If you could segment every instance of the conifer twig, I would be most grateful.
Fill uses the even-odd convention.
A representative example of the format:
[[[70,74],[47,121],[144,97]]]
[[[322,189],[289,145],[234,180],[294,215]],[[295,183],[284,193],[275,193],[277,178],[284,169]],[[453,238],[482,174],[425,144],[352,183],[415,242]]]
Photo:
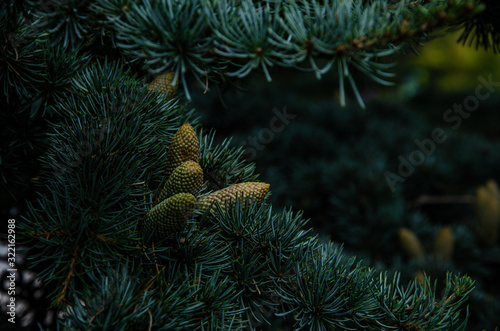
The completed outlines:
[[[410,203],[410,207],[415,207],[424,205],[449,204],[473,204],[476,198],[472,195],[452,196],[440,196],[426,195],[422,195]]]
[[[66,231],[62,230],[58,230],[58,228],[57,228],[50,231],[48,231],[44,229],[43,228],[41,232],[34,232],[36,231],[31,232],[31,235],[38,237],[43,237],[47,240],[51,238],[50,237],[54,235],[61,236],[67,236],[68,234]]]
[[[65,297],[68,287],[70,280],[74,275],[75,277],[74,270],[74,266],[76,262],[77,256],[79,249],[79,245],[77,245],[73,254],[70,265],[70,269],[67,275],[66,279],[63,283],[63,288],[60,295],[57,300],[57,303],[60,304],[61,302],[66,300]]]
[[[152,314],[150,310],[148,310],[149,315],[150,317],[150,321],[148,331],[151,331],[152,330],[153,322],[153,318]]]

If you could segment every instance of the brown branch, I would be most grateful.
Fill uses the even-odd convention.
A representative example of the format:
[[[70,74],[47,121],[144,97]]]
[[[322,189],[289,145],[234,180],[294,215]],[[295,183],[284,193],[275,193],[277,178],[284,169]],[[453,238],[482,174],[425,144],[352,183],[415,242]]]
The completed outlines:
[[[21,76],[9,62],[10,61],[6,60],[7,63],[12,70],[20,77],[21,77]]]
[[[92,323],[96,317],[97,316],[101,313],[104,312],[105,309],[103,308],[94,315],[93,315],[89,321],[89,323]]]
[[[103,241],[108,243],[110,244],[114,244],[118,243],[118,241],[113,239],[110,239],[106,237],[100,235],[96,235],[96,237]]]
[[[256,282],[255,283],[255,279],[252,279],[253,283],[255,286],[260,296],[261,294],[262,296],[262,294]]]
[[[404,18],[401,22],[397,30],[393,34],[388,30],[387,30],[381,34],[380,33],[369,36],[363,36],[350,42],[343,43],[335,47],[333,54],[319,54],[319,57],[326,58],[330,58],[338,56],[345,56],[362,51],[369,51],[378,47],[391,43],[398,43],[415,36],[423,36],[431,30],[442,27],[454,20],[455,15],[447,15],[445,9],[434,16],[430,16],[425,20],[418,22],[411,22],[408,18]],[[460,14],[461,15],[471,12],[476,8],[469,3]],[[407,5],[412,6],[418,5],[419,1],[415,1]],[[430,2],[429,0],[420,1],[423,4]],[[307,39],[304,48],[309,47]],[[391,9],[389,6],[387,9]]]
[[[70,269],[65,281],[62,283],[63,287],[63,288],[60,295],[57,300],[57,303],[60,304],[61,302],[66,300],[65,297],[71,278],[75,276],[74,271],[74,267],[76,262],[77,256],[79,249],[79,245],[77,245],[73,254],[70,265]]]
[[[471,195],[455,196],[438,196],[426,195],[422,195],[410,203],[410,207],[415,207],[425,205],[431,205],[452,204],[473,204],[475,201],[475,196]]]
[[[205,89],[203,93],[204,94],[206,94],[208,91],[208,85],[209,83],[208,78],[208,74],[206,74]]]
[[[418,0],[404,5],[407,7],[412,7],[417,5],[421,3],[424,4],[430,2],[430,0],[424,0],[420,1]],[[391,5],[393,6],[388,6],[387,9],[390,10],[396,9],[399,7],[395,5]]]
[[[33,236],[39,237],[43,237],[48,240],[50,237],[55,235],[58,236],[68,236],[68,234],[66,231],[62,230],[58,230],[58,228],[48,231],[44,229],[40,232],[31,231],[33,232],[29,233]]]
[[[151,331],[152,330],[153,322],[153,318],[152,314],[150,310],[148,310],[148,312],[150,316],[150,321],[148,331]]]

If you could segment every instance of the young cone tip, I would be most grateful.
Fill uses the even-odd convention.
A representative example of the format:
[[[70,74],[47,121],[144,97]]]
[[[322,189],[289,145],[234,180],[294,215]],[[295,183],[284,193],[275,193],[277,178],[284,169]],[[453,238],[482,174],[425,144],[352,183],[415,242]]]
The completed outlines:
[[[438,233],[435,240],[434,245],[434,252],[435,256],[443,260],[444,261],[450,261],[453,255],[454,245],[454,238],[453,231],[450,226],[443,226]]]
[[[193,127],[189,123],[185,123],[178,129],[173,138],[168,150],[166,168],[167,179],[175,169],[184,162],[189,161],[199,162],[199,140]]]
[[[199,198],[197,204],[197,209],[205,211],[215,211],[217,202],[224,209],[228,203],[234,203],[238,198],[243,199],[244,202],[249,202],[252,198],[258,205],[263,202],[268,192],[271,184],[259,182],[246,182],[232,185]]]
[[[165,199],[178,193],[191,193],[196,197],[201,189],[203,182],[203,171],[201,167],[197,162],[191,161],[186,161],[174,169],[174,170],[168,179],[159,196],[159,201],[163,201]]]
[[[479,222],[483,224],[496,223],[498,216],[499,202],[496,196],[491,194],[486,187],[482,186],[477,189],[476,200],[476,208],[479,220]]]
[[[485,187],[491,196],[493,196],[497,198],[498,200],[499,196],[499,189],[497,184],[495,180],[491,179],[486,182]]]
[[[425,254],[424,249],[420,241],[416,235],[410,230],[406,228],[400,228],[398,234],[400,244],[402,249],[408,257],[415,259],[419,259],[423,258]]]
[[[173,85],[173,79],[175,75],[174,71],[169,73],[163,74],[162,74],[156,77],[152,82],[148,84],[147,88],[154,91],[158,91],[160,93],[168,93],[168,97],[171,98],[174,96],[177,90],[178,86],[178,79]]]
[[[476,212],[478,225],[477,234],[478,239],[482,245],[488,247],[492,245],[496,242],[498,235],[498,231],[500,220],[500,206],[497,188],[495,181],[489,181],[486,185],[478,187],[476,195]]]
[[[417,270],[415,273],[415,278],[418,284],[423,284],[425,280],[425,275],[423,271],[421,270]]]

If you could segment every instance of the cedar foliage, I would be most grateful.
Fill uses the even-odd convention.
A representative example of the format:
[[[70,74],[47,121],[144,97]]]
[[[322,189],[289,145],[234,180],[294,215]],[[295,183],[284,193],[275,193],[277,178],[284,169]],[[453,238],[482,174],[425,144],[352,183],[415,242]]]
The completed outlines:
[[[36,319],[29,327],[75,329],[240,329],[282,325],[297,329],[379,330],[384,329],[415,330],[466,329],[468,312],[464,305],[475,283],[467,275],[447,274],[443,286],[429,280],[401,282],[399,272],[391,275],[363,265],[342,253],[342,249],[331,242],[322,243],[306,226],[302,213],[273,207],[269,202],[260,204],[241,196],[210,211],[196,210],[183,230],[150,244],[138,228],[165,182],[165,166],[170,142],[181,124],[188,122],[194,126],[200,142],[199,163],[205,176],[200,196],[235,184],[258,181],[254,164],[246,162],[243,149],[231,147],[229,138],[217,144],[214,131],[203,130],[193,109],[189,108],[191,81],[205,89],[248,76],[251,72],[260,71],[271,81],[274,67],[288,67],[315,73],[317,79],[331,71],[337,73],[340,104],[345,104],[347,86],[361,107],[365,107],[355,77],[364,76],[378,83],[391,85],[387,56],[413,48],[435,28],[456,25],[466,26],[465,39],[477,38],[479,46],[497,48],[496,16],[488,11],[491,1],[280,1],[170,0],[153,1],[109,0],[2,1],[0,15],[0,40],[4,41],[0,54],[3,130],[1,168],[3,197],[23,213],[17,219],[18,244],[24,246],[29,268],[44,285],[43,300],[56,315],[51,321]],[[156,74],[173,72],[172,83],[183,91],[178,99],[147,87]],[[476,27],[477,35],[471,36],[471,27]]]

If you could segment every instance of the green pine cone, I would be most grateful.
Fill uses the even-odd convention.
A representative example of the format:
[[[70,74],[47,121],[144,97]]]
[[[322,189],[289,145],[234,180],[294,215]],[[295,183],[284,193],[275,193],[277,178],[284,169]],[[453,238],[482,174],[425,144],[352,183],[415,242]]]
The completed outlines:
[[[252,198],[259,204],[263,202],[266,195],[268,193],[270,184],[259,182],[247,182],[243,183],[239,183],[211,193],[198,199],[197,208],[201,210],[205,210],[216,211],[216,203],[219,203],[223,207],[227,203],[236,201],[237,196],[248,201]]]
[[[398,232],[399,239],[401,247],[404,253],[409,257],[418,260],[424,259],[425,253],[424,248],[420,241],[413,231],[409,229],[405,228],[400,228]]]
[[[196,199],[191,193],[179,193],[161,202],[149,211],[144,218],[141,230],[147,236],[153,232],[152,239],[155,240],[159,240],[171,235],[182,230],[186,226],[188,218],[190,219],[194,211]]]
[[[174,85],[172,83],[174,76],[174,71],[169,73],[160,75],[155,78],[152,82],[148,84],[148,89],[162,93],[167,93],[167,99],[169,100],[173,98],[176,93],[178,86],[178,79]]]
[[[437,234],[436,238],[434,242],[434,252],[435,256],[443,261],[449,261],[452,257],[455,244],[454,240],[455,241],[452,228],[449,226],[443,226]]]
[[[478,225],[477,236],[481,244],[486,247],[491,247],[497,241],[498,233],[497,233],[499,224],[500,204],[499,190],[498,186],[494,180],[489,180],[485,185],[478,188],[476,194],[476,212]]]
[[[173,171],[160,194],[158,201],[162,201],[167,198],[179,193],[190,193],[196,197],[201,189],[203,182],[203,171],[201,167],[197,162],[191,161],[185,161]]]
[[[186,161],[190,161],[199,162],[199,141],[195,131],[189,123],[186,123],[180,127],[174,136],[168,151],[166,167],[166,178],[168,179],[174,170],[176,168]]]

